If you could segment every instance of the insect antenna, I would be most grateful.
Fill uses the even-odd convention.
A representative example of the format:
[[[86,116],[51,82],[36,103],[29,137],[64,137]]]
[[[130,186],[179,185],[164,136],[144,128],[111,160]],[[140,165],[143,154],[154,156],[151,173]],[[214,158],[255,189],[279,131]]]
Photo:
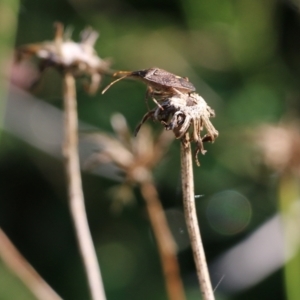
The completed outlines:
[[[121,80],[131,75],[132,73],[133,72],[125,71],[121,71],[114,73],[113,76],[116,76],[120,74],[127,74],[123,76],[110,83],[102,92],[103,95],[112,85]]]

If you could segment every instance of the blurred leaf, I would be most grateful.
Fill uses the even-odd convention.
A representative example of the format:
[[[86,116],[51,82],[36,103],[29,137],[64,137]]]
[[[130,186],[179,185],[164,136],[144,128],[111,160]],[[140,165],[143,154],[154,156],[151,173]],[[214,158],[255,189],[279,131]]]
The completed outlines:
[[[0,265],[0,294],[1,300],[9,300],[13,299],[24,300],[34,300],[36,299],[28,290],[19,279],[14,276],[3,264],[1,260]]]
[[[8,85],[7,82],[9,78],[10,74],[9,70],[10,66],[13,56],[13,46],[15,31],[17,24],[17,17],[19,0],[2,0],[0,3],[0,127],[2,127],[2,117],[4,113],[7,94],[7,89]]]

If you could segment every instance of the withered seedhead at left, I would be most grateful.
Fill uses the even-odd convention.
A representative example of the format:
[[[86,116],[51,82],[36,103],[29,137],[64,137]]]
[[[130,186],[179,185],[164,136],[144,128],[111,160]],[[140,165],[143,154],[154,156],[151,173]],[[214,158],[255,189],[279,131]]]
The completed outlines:
[[[41,73],[48,67],[52,67],[61,72],[71,72],[76,77],[89,77],[89,83],[84,86],[89,93],[95,93],[100,85],[103,74],[110,74],[110,61],[106,59],[101,59],[94,48],[96,40],[98,39],[99,33],[90,28],[87,28],[81,32],[80,42],[74,42],[71,38],[69,31],[65,30],[62,23],[57,22],[54,24],[55,30],[54,39],[51,41],[47,41],[39,43],[23,45],[18,48],[16,52],[16,60],[19,61],[27,58],[36,57],[38,60],[39,69]]]

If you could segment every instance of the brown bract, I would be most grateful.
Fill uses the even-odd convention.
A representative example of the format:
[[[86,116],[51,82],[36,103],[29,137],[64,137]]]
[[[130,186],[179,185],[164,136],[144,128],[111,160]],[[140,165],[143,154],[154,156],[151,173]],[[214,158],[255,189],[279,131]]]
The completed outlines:
[[[102,78],[102,74],[110,73],[109,68],[110,64],[109,60],[101,59],[97,54],[94,48],[95,43],[98,37],[98,33],[90,28],[83,30],[81,34],[81,40],[77,42],[72,41],[68,31],[64,31],[63,25],[60,23],[55,23],[55,36],[53,41],[47,41],[40,43],[24,45],[18,48],[16,57],[18,62],[19,61],[27,57],[31,57],[33,56],[39,59],[39,67],[41,72],[45,70],[48,67],[53,67],[61,71],[69,71],[75,76],[86,76],[90,79],[90,83],[85,87],[89,93],[96,93]]]

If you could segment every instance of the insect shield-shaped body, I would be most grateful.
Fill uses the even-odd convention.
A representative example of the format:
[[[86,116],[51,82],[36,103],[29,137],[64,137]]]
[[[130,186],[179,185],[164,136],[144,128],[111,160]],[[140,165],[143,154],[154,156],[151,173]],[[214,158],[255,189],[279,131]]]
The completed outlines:
[[[187,78],[183,78],[159,68],[151,68],[145,70],[135,71],[130,73],[129,77],[136,78],[146,83],[152,91],[153,95],[158,95],[156,96],[162,95],[162,96],[166,95],[168,96],[179,93],[189,93],[195,91],[195,88],[192,83],[189,82]]]
[[[187,78],[184,78],[171,73],[159,68],[151,68],[143,70],[135,71],[120,71],[115,73],[114,76],[118,76],[123,75],[122,77],[114,81],[105,88],[102,93],[105,93],[108,88],[115,83],[123,79],[128,77],[137,79],[142,81],[148,86],[146,95],[146,99],[150,96],[158,106],[160,106],[156,101],[161,101],[176,94],[189,93],[194,92],[195,88],[192,83],[189,82]]]

